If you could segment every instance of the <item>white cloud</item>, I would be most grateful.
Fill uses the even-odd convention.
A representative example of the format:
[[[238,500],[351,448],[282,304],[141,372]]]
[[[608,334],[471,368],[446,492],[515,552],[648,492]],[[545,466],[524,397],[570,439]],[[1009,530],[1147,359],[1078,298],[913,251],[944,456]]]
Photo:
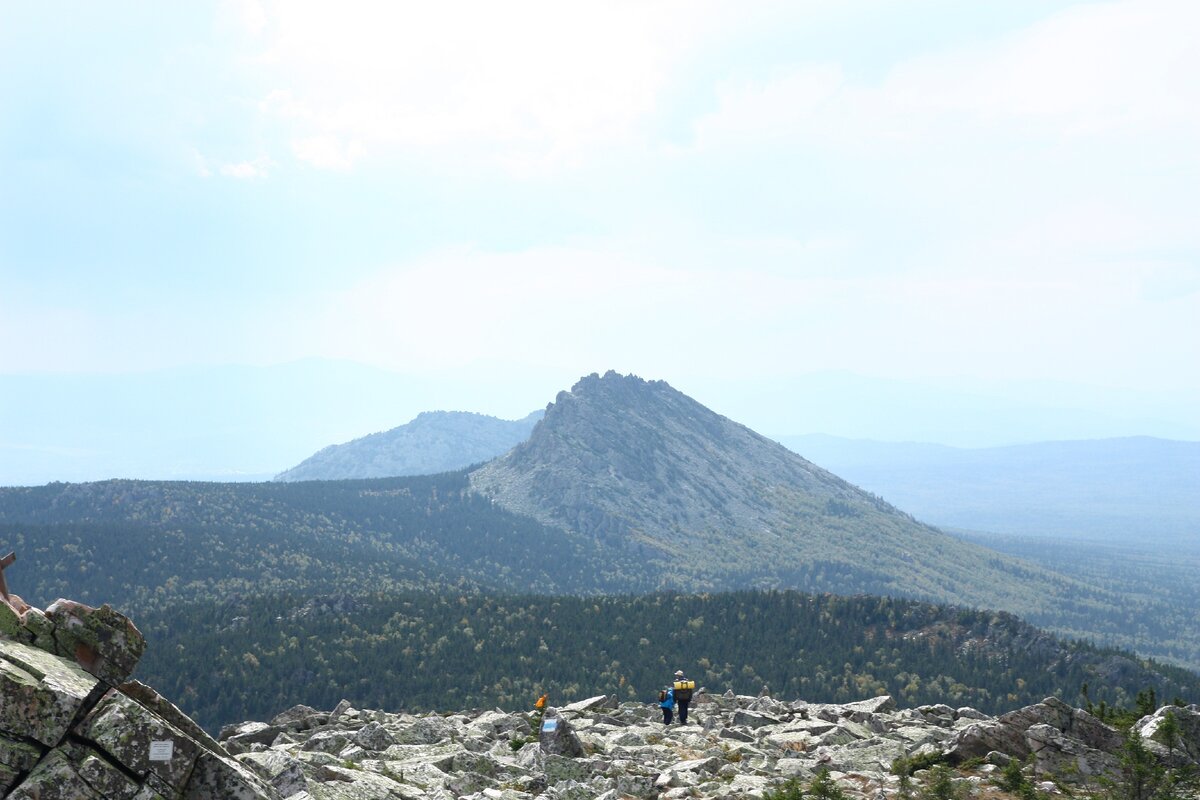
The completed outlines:
[[[1200,31],[1200,6],[1178,0],[1129,0],[1073,6],[1028,28],[991,42],[926,54],[896,64],[880,83],[850,82],[842,77],[837,65],[799,63],[770,81],[727,83],[721,87],[719,110],[697,121],[697,143],[702,147],[732,139],[753,141],[785,135],[853,148],[870,148],[891,142],[928,145],[984,131],[988,134],[1058,140],[1101,135],[1153,135],[1182,141],[1200,134],[1200,50],[1194,46]]]
[[[347,170],[351,168],[356,160],[365,154],[365,148],[357,142],[343,143],[338,137],[331,135],[318,135],[292,140],[292,151],[296,158],[320,169]]]
[[[472,161],[524,170],[545,162],[571,162],[591,150],[625,142],[638,135],[638,123],[654,110],[676,54],[691,43],[696,26],[711,23],[700,8],[676,2],[652,4],[626,2],[586,5],[534,0],[506,3],[381,4],[359,0],[339,4],[335,13],[325,4],[280,1],[269,5],[268,45],[255,62],[278,86],[262,107],[289,123],[295,149],[306,153],[314,140],[361,143],[357,152],[342,151],[342,158],[309,160],[339,169],[368,152],[434,154],[450,162]]]
[[[254,36],[262,35],[267,26],[268,21],[266,11],[258,0],[224,0],[222,13],[233,20],[239,27]]]
[[[274,166],[274,162],[269,158],[264,156],[250,161],[223,164],[219,170],[221,175],[240,180],[264,178],[268,176],[270,169]]]

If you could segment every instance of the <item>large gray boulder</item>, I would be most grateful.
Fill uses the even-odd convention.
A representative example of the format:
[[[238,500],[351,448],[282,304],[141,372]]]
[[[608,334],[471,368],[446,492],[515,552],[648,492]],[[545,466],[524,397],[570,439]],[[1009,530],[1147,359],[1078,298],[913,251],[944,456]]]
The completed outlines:
[[[1120,732],[1083,710],[1074,708],[1057,698],[1051,696],[1040,702],[1002,715],[995,719],[974,721],[957,731],[943,751],[953,764],[976,758],[983,758],[991,752],[999,752],[1023,761],[1036,751],[1032,743],[1037,743],[1039,750],[1055,747],[1051,742],[1078,742],[1078,747],[1072,744],[1067,748],[1072,752],[1095,751],[1113,753],[1121,747],[1122,739]],[[1062,736],[1051,737],[1043,730],[1031,741],[1026,732],[1037,726],[1043,726],[1058,732]],[[1048,766],[1052,758],[1048,753],[1043,759]]]
[[[1184,706],[1169,705],[1158,709],[1154,714],[1144,717],[1134,725],[1134,731],[1144,739],[1155,742],[1167,748],[1177,750],[1188,760],[1200,763],[1200,706],[1194,705]],[[1168,716],[1174,717],[1179,737],[1173,742],[1168,742],[1163,726]]]
[[[1120,771],[1120,763],[1115,755],[1089,746],[1081,739],[1070,735],[1049,724],[1035,724],[1026,731],[1026,738],[1034,759],[1034,769],[1037,774],[1049,777],[1061,783],[1093,784],[1100,777],[1115,777]]]
[[[0,641],[0,797],[15,800],[279,800],[281,794],[236,761],[185,714],[151,688],[127,678],[145,645],[133,624],[106,605],[99,610],[61,600],[45,614],[27,606],[16,607],[0,598],[0,622],[6,621]]]
[[[571,758],[578,758],[584,755],[583,745],[567,720],[548,709],[546,715],[542,721],[539,733],[539,747],[543,753]]]
[[[54,747],[63,741],[72,723],[97,692],[99,682],[74,663],[24,644],[0,640],[0,732],[33,740],[46,747]]]

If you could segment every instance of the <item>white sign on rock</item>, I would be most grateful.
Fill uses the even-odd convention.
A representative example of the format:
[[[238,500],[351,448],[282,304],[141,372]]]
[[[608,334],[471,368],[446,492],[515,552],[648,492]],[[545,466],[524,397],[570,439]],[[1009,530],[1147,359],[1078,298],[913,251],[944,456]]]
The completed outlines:
[[[160,761],[167,762],[171,760],[173,756],[173,740],[166,740],[164,741],[151,741],[149,748],[149,760],[152,762]]]

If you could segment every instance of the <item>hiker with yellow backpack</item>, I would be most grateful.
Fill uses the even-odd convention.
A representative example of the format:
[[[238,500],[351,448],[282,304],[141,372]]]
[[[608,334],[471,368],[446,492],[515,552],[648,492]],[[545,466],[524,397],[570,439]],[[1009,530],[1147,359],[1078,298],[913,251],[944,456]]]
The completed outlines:
[[[675,679],[672,686],[672,693],[674,702],[678,709],[679,725],[687,724],[688,709],[695,687],[695,682],[686,678],[683,670],[677,670],[674,674]]]

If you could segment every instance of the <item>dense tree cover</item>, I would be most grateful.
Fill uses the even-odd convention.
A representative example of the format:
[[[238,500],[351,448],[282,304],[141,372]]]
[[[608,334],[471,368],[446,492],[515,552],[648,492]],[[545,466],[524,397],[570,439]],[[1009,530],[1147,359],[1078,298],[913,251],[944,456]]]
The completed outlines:
[[[1101,585],[1125,600],[1100,617],[1090,620],[1086,626],[1055,625],[1053,614],[1028,616],[1042,624],[1051,625],[1068,636],[1089,638],[1103,645],[1149,651],[1143,646],[1146,641],[1154,642],[1153,655],[1160,660],[1194,668],[1200,664],[1200,631],[1194,623],[1200,613],[1200,583],[1195,579],[1200,570],[1200,543],[1193,542],[1187,547],[1147,542],[1137,545],[1091,540],[965,533],[959,534],[992,548],[1045,566],[1055,571],[1093,585]]]
[[[1163,697],[1200,698],[1200,676],[1142,661],[1128,654],[1060,641],[1008,615],[875,597],[849,597],[770,591],[704,595],[566,596],[407,593],[313,598],[282,596],[191,604],[138,619],[151,645],[138,674],[207,726],[270,716],[298,702],[331,709],[342,697],[361,707],[449,710],[472,707],[526,708],[544,691],[558,704],[602,693],[649,702],[675,669],[685,669],[710,690],[757,694],[765,684],[776,697],[815,701],[851,701],[889,692],[902,704],[945,703],[1001,712],[1055,694],[1081,704],[1080,688],[1089,683],[1089,701],[1122,706],[1146,685]]]
[[[10,576],[13,590],[37,606],[63,595],[89,603],[107,602],[131,614],[195,599],[288,591],[332,592],[353,586],[357,591],[455,587],[555,592],[654,589],[654,585],[629,555],[498,508],[485,498],[468,492],[464,474],[376,480],[256,484],[122,481],[0,490],[0,543],[18,551],[19,561]]]
[[[93,604],[106,602],[137,617],[195,601],[280,594],[391,593],[414,590],[564,594],[788,588],[840,594],[874,594],[931,599],[930,581],[938,577],[926,564],[949,556],[942,552],[913,552],[895,571],[882,571],[859,527],[865,523],[834,503],[812,511],[841,543],[809,543],[810,556],[803,559],[774,558],[768,568],[745,567],[736,554],[682,539],[683,556],[667,561],[637,543],[548,528],[530,517],[512,514],[469,490],[465,472],[440,475],[371,480],[258,484],[126,481],[0,489],[0,546],[18,551],[18,561],[7,573],[12,590],[40,607],[62,595]],[[1010,576],[1013,582],[1001,588],[1029,620],[1067,636],[1117,645],[1193,668],[1200,665],[1200,630],[1193,624],[1200,597],[1191,571],[1163,559],[1133,558],[1088,545],[1062,555],[1010,545],[1026,562],[998,552],[984,563],[959,563],[963,586],[943,585],[942,594],[981,593],[972,576]],[[689,573],[696,563],[715,564],[724,559],[723,572]],[[855,552],[858,563],[848,563],[840,550]]]

